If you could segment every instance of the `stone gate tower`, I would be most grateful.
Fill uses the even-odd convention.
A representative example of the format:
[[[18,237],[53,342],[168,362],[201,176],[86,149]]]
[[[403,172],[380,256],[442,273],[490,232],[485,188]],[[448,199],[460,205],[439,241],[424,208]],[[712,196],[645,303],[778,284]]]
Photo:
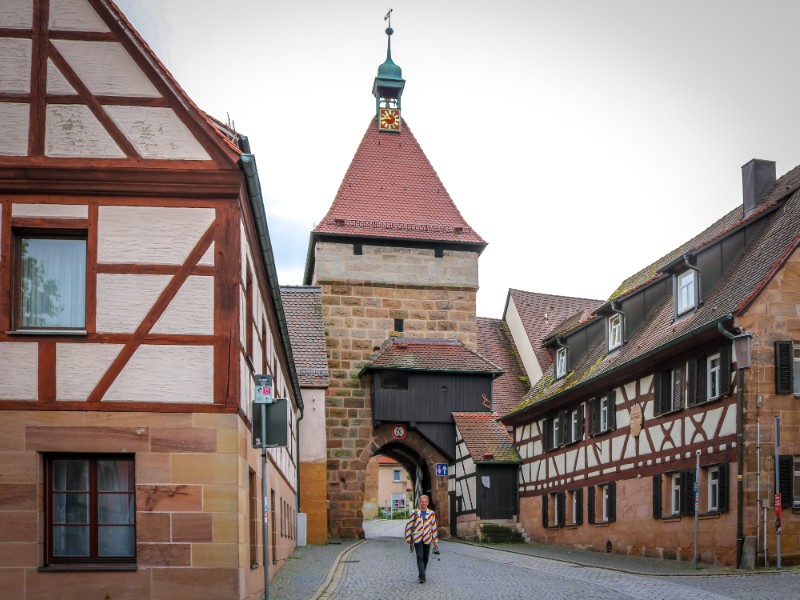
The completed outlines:
[[[380,65],[373,89],[377,109],[346,173],[331,208],[311,234],[304,283],[321,287],[330,380],[326,398],[328,524],[331,536],[362,537],[361,511],[367,462],[374,454],[393,454],[402,461],[413,455],[423,464],[448,460],[407,422],[409,435],[396,445],[391,433],[393,424],[373,420],[369,378],[358,374],[388,339],[401,337],[434,340],[457,340],[473,351],[476,346],[476,294],[478,290],[478,257],[487,244],[462,217],[401,114],[401,98],[405,83],[400,68],[391,60],[391,26],[385,30],[388,37],[386,61]],[[447,526],[447,480],[427,480],[442,521]]]

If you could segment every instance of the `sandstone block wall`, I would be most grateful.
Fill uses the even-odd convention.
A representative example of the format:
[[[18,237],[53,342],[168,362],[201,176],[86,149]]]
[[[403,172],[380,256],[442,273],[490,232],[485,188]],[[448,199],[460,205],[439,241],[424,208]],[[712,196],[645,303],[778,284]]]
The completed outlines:
[[[258,596],[263,587],[263,570],[251,568],[249,521],[251,515],[249,472],[256,472],[260,507],[260,454],[249,446],[250,434],[237,414],[187,414],[36,411],[1,411],[0,416],[0,588],[7,597],[23,600],[54,595],[65,600],[81,600],[92,596],[134,600],[164,598],[245,598]],[[45,524],[43,513],[43,452],[86,452],[131,453],[135,455],[137,572],[41,573],[37,570],[43,563]],[[284,506],[295,506],[294,491],[272,465],[268,483]],[[278,563],[269,569],[273,574],[294,549],[294,538],[278,535],[271,553]],[[261,530],[259,526],[257,562],[261,563]]]

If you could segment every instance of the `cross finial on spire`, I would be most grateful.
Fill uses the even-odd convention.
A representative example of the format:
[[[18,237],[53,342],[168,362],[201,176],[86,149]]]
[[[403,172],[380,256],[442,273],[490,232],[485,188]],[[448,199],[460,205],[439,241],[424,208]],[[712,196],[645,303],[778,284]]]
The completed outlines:
[[[394,10],[390,8],[388,12],[386,14],[384,18],[385,21],[388,21],[388,26],[390,30],[391,28],[391,14],[393,11]]]

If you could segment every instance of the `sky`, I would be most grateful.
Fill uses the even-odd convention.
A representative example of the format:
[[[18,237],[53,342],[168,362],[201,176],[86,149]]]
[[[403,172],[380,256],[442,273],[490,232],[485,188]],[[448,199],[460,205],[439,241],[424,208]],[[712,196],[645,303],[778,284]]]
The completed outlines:
[[[388,0],[115,0],[121,9],[199,107],[248,136],[257,161],[280,285],[301,285],[310,232],[326,213],[376,109],[371,84],[386,55],[385,13],[392,8],[392,56],[407,80],[402,100],[403,116],[466,221],[489,243],[479,262],[478,316],[501,318],[509,289],[606,300],[621,282],[695,235],[741,202],[741,166],[753,158],[776,161],[778,177],[800,163],[800,83],[796,34],[800,5],[796,0]]]

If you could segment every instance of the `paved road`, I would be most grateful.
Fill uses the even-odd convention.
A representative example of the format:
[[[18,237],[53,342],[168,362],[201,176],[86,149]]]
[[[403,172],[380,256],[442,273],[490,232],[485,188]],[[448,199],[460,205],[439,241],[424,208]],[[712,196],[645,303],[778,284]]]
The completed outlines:
[[[365,526],[366,540],[359,542],[347,541],[337,545],[298,549],[298,555],[279,573],[271,587],[270,600],[383,600],[429,598],[448,600],[527,599],[548,600],[623,600],[632,599],[651,600],[800,599],[800,569],[786,569],[781,572],[749,574],[723,569],[707,569],[714,575],[699,575],[686,564],[672,561],[630,561],[631,557],[595,553],[569,554],[585,564],[533,555],[537,547],[529,545],[513,546],[514,551],[447,541],[441,541],[441,560],[430,562],[426,584],[417,583],[415,561],[401,538],[402,523],[376,522]],[[606,561],[600,566],[588,566],[592,561]]]

